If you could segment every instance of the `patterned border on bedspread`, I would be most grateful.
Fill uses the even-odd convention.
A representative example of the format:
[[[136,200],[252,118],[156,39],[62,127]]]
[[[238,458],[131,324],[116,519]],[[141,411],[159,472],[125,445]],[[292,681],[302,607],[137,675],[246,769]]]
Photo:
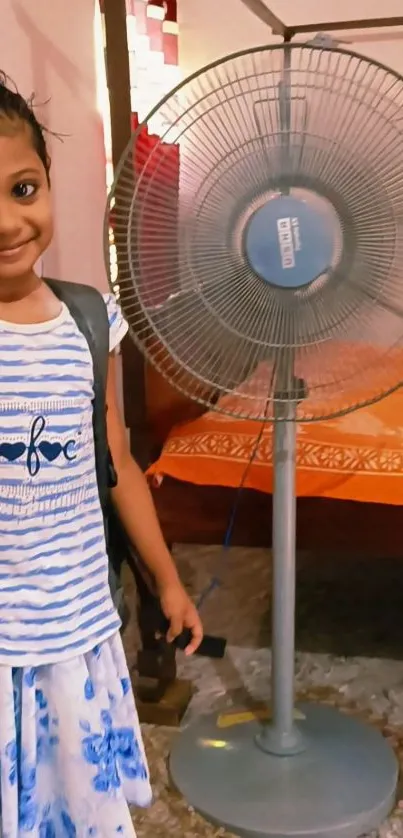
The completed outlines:
[[[297,447],[297,492],[299,496],[326,497],[398,505],[403,504],[403,392],[399,391],[383,401],[352,414],[326,422],[298,426]],[[259,422],[233,420],[221,414],[208,413],[198,419],[172,429],[159,459],[149,470],[149,475],[166,476],[201,485],[238,486],[255,447],[260,428]],[[246,482],[247,487],[267,492],[272,492],[272,425],[265,428]]]

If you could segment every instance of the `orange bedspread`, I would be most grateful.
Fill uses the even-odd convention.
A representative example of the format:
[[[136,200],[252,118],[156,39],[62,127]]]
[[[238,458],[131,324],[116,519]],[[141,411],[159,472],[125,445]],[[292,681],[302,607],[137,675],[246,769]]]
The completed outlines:
[[[403,503],[403,389],[378,403],[343,417],[325,422],[298,426],[297,447],[297,496],[324,497],[398,505]],[[221,485],[236,488],[240,483],[253,450],[261,427],[258,422],[230,419],[218,413],[207,413],[201,418],[173,428],[166,442],[160,458],[149,470],[149,474],[158,477],[168,476],[199,485]],[[245,483],[247,487],[267,492],[272,492],[272,425],[267,425],[264,430],[256,456]]]

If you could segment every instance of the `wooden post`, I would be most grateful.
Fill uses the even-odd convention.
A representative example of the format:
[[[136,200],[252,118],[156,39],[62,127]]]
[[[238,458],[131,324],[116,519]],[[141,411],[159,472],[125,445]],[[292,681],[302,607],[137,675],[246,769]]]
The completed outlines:
[[[130,73],[126,19],[126,0],[103,0],[103,7],[105,22],[106,48],[106,68],[110,107],[112,147],[112,159],[115,171],[130,141],[132,132],[130,83]],[[140,353],[130,340],[126,338],[122,345],[123,394],[126,425],[130,431],[132,453],[143,468],[147,467],[148,453],[146,426],[146,404],[144,380],[144,361]]]
[[[191,683],[177,680],[176,655],[173,647],[155,637],[158,627],[155,623],[155,617],[158,612],[155,599],[148,589],[137,579],[138,605],[138,618],[142,647],[137,658],[137,674],[135,687],[138,698],[138,708],[140,721],[164,725],[178,725],[190,701],[192,690]],[[112,145],[112,157],[115,170],[130,141],[132,133],[129,54],[128,50],[125,0],[103,0],[102,8],[105,20],[106,50],[106,66],[110,105]],[[132,455],[144,470],[149,463],[150,450],[145,387],[145,368],[144,359],[130,338],[125,338],[122,347],[123,396],[126,426],[129,430]]]

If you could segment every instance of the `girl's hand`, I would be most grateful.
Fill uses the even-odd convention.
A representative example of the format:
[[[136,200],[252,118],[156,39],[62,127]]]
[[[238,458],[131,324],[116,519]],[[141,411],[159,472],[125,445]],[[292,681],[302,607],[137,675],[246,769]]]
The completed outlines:
[[[198,648],[203,638],[203,627],[197,609],[187,594],[179,580],[161,587],[159,591],[160,600],[162,609],[166,617],[170,622],[170,628],[166,638],[168,642],[172,642],[181,634],[184,629],[190,629],[192,636],[192,640],[185,650],[185,655],[192,655]]]

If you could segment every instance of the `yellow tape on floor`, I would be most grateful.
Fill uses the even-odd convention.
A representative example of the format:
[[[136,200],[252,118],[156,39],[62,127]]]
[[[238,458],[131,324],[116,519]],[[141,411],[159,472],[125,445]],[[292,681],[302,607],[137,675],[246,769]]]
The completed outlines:
[[[271,710],[268,708],[262,708],[251,711],[234,711],[219,715],[217,722],[217,727],[222,729],[242,724],[250,723],[254,721],[267,721],[271,719]],[[294,721],[301,721],[305,720],[305,716],[295,708],[294,715]]]

